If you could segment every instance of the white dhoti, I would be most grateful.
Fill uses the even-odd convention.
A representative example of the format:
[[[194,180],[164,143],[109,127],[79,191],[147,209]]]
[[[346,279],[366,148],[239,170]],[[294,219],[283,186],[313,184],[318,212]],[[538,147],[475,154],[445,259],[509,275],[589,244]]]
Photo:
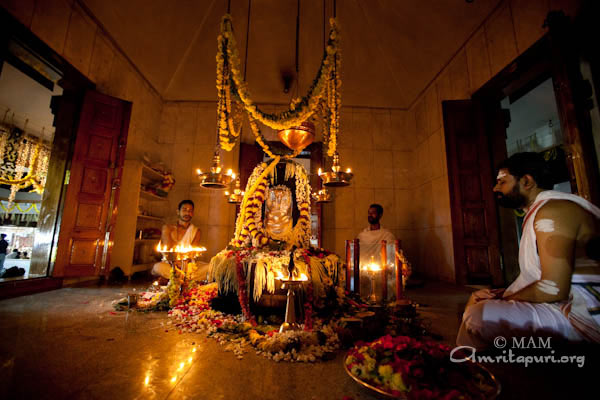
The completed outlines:
[[[489,291],[486,289],[473,293],[463,316],[463,320],[457,336],[457,345],[462,346],[469,346],[481,349],[488,347],[499,335],[506,338],[535,336],[544,337],[551,337],[571,341],[582,341],[582,337],[564,314],[563,309],[570,302],[550,303],[532,303],[520,301],[496,299],[480,299],[488,296]]]
[[[395,255],[394,246],[395,236],[388,230],[382,227],[377,230],[372,230],[368,227],[358,234],[357,239],[359,240],[361,273],[360,271],[360,294],[363,296],[369,296],[371,289],[370,275],[362,268],[367,264],[374,262],[381,266],[381,258],[382,240],[386,240],[387,244],[387,258],[388,264],[393,263]],[[391,268],[387,268],[387,272],[388,298],[395,293],[395,273]],[[376,282],[375,289],[377,297],[380,298],[382,291],[382,271],[374,274]],[[354,287],[353,276],[351,286]]]
[[[596,310],[600,310],[600,295],[595,296],[600,288],[600,274],[580,275],[577,268],[590,267],[586,260],[577,259],[571,281],[571,290],[568,300],[552,303],[535,303],[498,299],[488,288],[473,293],[466,307],[457,339],[458,346],[470,346],[481,349],[489,346],[497,336],[510,337],[541,336],[558,338],[570,341],[586,341],[600,342],[600,315],[594,315]],[[540,280],[542,275],[541,264],[537,250],[537,243],[534,228],[535,214],[549,200],[556,199],[573,201],[600,219],[600,209],[578,196],[554,191],[544,191],[539,194],[526,216],[519,251],[520,276],[504,291],[503,297],[507,297]]]

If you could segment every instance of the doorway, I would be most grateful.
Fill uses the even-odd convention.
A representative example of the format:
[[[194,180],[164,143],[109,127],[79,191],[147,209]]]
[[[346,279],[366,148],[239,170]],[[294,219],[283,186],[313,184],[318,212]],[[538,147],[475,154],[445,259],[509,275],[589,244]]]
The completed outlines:
[[[14,39],[9,42],[4,62],[0,71],[0,145],[0,213],[0,233],[5,235],[7,255],[0,270],[0,282],[47,277],[49,273],[49,255],[40,244],[44,241],[45,233],[38,228],[38,223],[42,209],[48,209],[50,203],[44,201],[49,168],[52,168],[52,152],[55,136],[54,115],[51,108],[52,99],[62,95],[64,89],[56,83],[63,77],[60,71],[45,60],[32,52],[23,44]]]
[[[597,159],[594,150],[588,105],[591,99],[580,69],[580,57],[572,43],[577,42],[568,19],[559,13],[550,13],[547,18],[549,33],[474,93],[471,100],[443,101],[443,110],[450,188],[452,224],[457,284],[486,284],[494,286],[507,286],[519,275],[518,257],[520,230],[519,213],[496,206],[492,193],[497,166],[510,155],[517,152],[530,151],[541,153],[554,171],[554,189],[577,194],[597,204],[599,200]]]

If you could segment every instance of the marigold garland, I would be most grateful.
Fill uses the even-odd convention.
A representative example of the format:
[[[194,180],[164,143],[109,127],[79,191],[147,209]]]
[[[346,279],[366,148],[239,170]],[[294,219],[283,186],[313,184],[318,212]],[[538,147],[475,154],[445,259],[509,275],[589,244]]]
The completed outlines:
[[[328,132],[323,132],[327,142],[327,152],[330,157],[335,153],[339,131],[339,113],[341,106],[341,99],[339,93],[341,86],[339,75],[341,63],[341,49],[337,24],[334,18],[329,19],[331,27],[328,40],[318,72],[305,97],[293,99],[288,110],[273,114],[262,111],[252,99],[242,73],[241,64],[233,29],[231,16],[227,13],[221,21],[221,32],[217,39],[217,77],[216,82],[218,97],[218,106],[217,104],[219,139],[221,147],[228,152],[235,146],[235,140],[239,135],[239,131],[235,129],[233,122],[232,100],[239,102],[248,115],[252,131],[258,143],[269,156],[275,157],[258,128],[257,121],[274,129],[286,129],[300,124],[318,112],[321,118],[327,121]],[[298,154],[286,155],[288,159]]]

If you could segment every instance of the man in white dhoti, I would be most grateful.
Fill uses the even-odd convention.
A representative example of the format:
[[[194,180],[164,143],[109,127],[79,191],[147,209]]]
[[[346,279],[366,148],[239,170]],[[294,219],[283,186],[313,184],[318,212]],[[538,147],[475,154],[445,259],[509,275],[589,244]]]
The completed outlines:
[[[381,266],[381,256],[382,240],[386,240],[389,249],[393,249],[395,238],[394,234],[381,226],[380,221],[383,215],[383,207],[378,204],[370,204],[368,211],[368,218],[369,226],[367,227],[356,236],[359,241],[361,274],[360,281],[360,293],[363,295],[368,295],[370,291],[370,278],[364,268],[367,264],[374,262]],[[394,275],[390,269],[388,269],[388,293],[393,295],[395,284]],[[377,296],[381,296],[381,276],[376,282],[376,291]],[[388,253],[388,261],[392,261],[394,253],[393,250]]]
[[[589,257],[585,249],[591,240],[596,240],[600,231],[600,209],[581,197],[551,190],[552,180],[543,158],[538,153],[520,153],[512,156],[500,166],[494,191],[501,206],[527,211],[524,219],[519,251],[520,276],[506,289],[483,290],[473,293],[467,305],[456,343],[461,346],[470,346],[480,349],[486,348],[498,336],[526,337],[531,336],[559,338],[568,341],[585,341],[600,342],[600,262]]]
[[[184,200],[179,203],[177,211],[177,220],[176,224],[165,224],[162,228],[161,241],[161,245],[165,245],[168,248],[175,248],[177,245],[185,247],[201,247],[200,240],[201,232],[191,222],[194,212],[194,203],[190,200]],[[197,261],[192,269],[192,273],[189,277],[193,280],[205,280],[208,272],[208,263]],[[154,265],[152,271],[153,275],[156,275],[166,279],[170,279],[171,267],[167,262],[159,262]]]

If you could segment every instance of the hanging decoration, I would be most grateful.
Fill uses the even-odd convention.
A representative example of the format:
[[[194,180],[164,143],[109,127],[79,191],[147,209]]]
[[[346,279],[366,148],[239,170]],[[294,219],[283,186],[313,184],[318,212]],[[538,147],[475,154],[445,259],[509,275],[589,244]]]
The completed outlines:
[[[43,193],[46,181],[49,159],[51,151],[49,146],[36,137],[25,134],[23,130],[15,127],[10,127],[3,124],[0,128],[0,184],[10,185],[9,205],[13,203],[17,192],[28,187],[32,187],[31,192],[35,192],[39,194]]]
[[[235,130],[233,101],[246,112],[255,138],[268,156],[274,156],[259,128],[257,121],[273,129],[282,130],[300,126],[311,118],[319,118],[328,121],[329,131],[326,135],[328,155],[333,156],[337,147],[337,138],[339,131],[339,113],[341,105],[341,98],[339,92],[341,85],[339,74],[341,60],[338,24],[334,18],[330,19],[331,27],[327,44],[318,72],[306,95],[292,100],[289,109],[279,113],[269,113],[262,111],[251,97],[247,83],[242,75],[241,65],[230,14],[226,14],[222,19],[221,32],[218,37],[217,66],[217,82],[218,102],[217,106],[220,147],[228,152],[232,150],[239,135],[239,130]],[[282,158],[293,158],[303,149],[299,148]]]

